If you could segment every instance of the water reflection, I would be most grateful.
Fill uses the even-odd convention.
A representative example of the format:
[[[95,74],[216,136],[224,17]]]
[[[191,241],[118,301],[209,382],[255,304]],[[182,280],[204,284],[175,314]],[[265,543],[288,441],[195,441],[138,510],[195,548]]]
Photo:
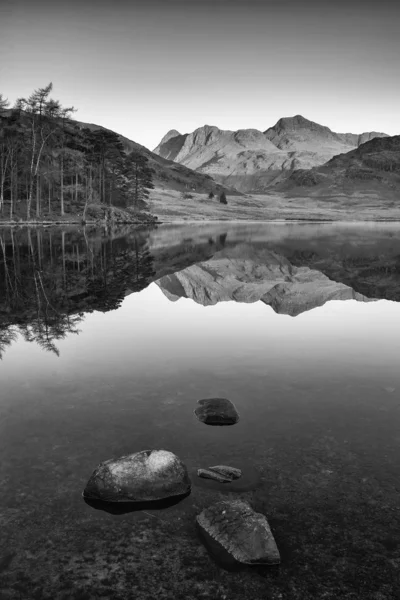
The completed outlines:
[[[79,334],[79,326],[85,314],[95,310],[103,312],[118,309],[126,294],[143,289],[154,274],[152,257],[148,249],[146,237],[136,233],[114,238],[106,237],[103,232],[49,230],[35,229],[15,230],[11,229],[1,231],[0,302],[0,358],[8,346],[15,342],[19,333],[27,342],[35,342],[44,349],[58,355],[57,341],[64,339],[68,334]]]
[[[109,236],[102,231],[46,229],[1,229],[0,234],[0,356],[21,335],[27,342],[35,342],[45,350],[59,354],[58,341],[70,335],[79,333],[84,314],[96,311],[106,312],[117,309],[127,295],[142,290],[154,281],[172,302],[184,296],[204,305],[211,305],[223,301],[250,302],[263,301],[277,312],[295,316],[332,300],[354,299],[363,302],[378,298],[398,300],[400,296],[400,242],[397,226],[383,225],[370,227],[319,225],[213,225],[203,226],[164,227],[148,231],[122,230]]]
[[[160,279],[157,283],[168,299],[175,301],[181,297],[190,298],[196,302],[205,306],[217,304],[218,302],[233,300],[237,302],[253,303],[260,300],[273,308],[275,312],[295,316],[333,300],[345,300],[370,301],[367,297],[354,291],[351,287],[339,282],[332,281],[321,272],[306,266],[297,267],[282,255],[269,250],[255,249],[249,244],[240,244],[233,248],[215,253],[213,258]]]

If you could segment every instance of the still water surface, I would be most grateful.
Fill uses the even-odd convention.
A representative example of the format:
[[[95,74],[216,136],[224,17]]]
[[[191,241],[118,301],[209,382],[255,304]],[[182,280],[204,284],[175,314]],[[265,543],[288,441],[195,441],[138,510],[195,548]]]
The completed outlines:
[[[191,598],[261,599],[356,598],[383,600],[399,597],[400,538],[399,479],[400,445],[400,226],[394,225],[221,224],[160,228],[150,231],[126,230],[108,235],[96,230],[2,230],[0,256],[0,526],[0,595],[2,599]],[[215,564],[196,535],[195,517],[205,506],[230,495],[223,486],[198,480],[195,469],[219,463],[243,468],[243,486],[234,492],[267,515],[283,558],[281,568],[228,573]],[[95,510],[83,502],[81,493],[96,464],[104,460],[149,448],[165,448],[177,454],[188,465],[193,493],[179,504],[165,510],[113,515]],[[193,413],[198,399],[217,396],[232,399],[242,417],[235,427],[213,428],[198,422]]]

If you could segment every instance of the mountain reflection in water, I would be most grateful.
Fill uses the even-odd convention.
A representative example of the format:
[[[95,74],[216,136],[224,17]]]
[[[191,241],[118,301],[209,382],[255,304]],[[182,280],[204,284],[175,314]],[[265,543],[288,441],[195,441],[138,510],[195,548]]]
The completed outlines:
[[[77,334],[85,312],[116,310],[127,295],[140,291],[154,281],[171,301],[184,296],[206,306],[223,301],[250,302],[262,301],[278,312],[294,316],[332,300],[354,299],[363,302],[381,298],[396,300],[400,299],[400,242],[395,229],[386,225],[364,228],[360,226],[301,225],[225,225],[166,227],[151,231],[122,230],[108,237],[103,231],[44,229],[2,229],[0,236],[0,357],[20,333],[26,341],[35,342],[45,349],[57,353],[57,341],[70,334]]]

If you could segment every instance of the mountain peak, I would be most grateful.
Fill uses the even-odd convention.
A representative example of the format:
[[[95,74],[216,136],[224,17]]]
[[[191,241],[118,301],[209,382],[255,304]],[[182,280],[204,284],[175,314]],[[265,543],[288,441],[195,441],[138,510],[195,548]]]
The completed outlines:
[[[296,115],[292,117],[283,117],[279,119],[278,123],[286,124],[307,125],[314,123],[314,122],[306,118],[299,114]]]
[[[167,133],[162,139],[159,145],[167,143],[169,140],[173,138],[182,135],[176,129],[172,129],[167,132]]]
[[[223,133],[218,127],[206,124],[205,125],[196,129],[193,133],[188,135],[188,143],[191,147],[193,144],[207,145],[205,144],[211,143]]]
[[[207,134],[212,133],[220,132],[221,131],[218,127],[213,125],[206,124],[201,127],[197,128],[193,133],[199,132],[203,132]]]
[[[290,132],[302,129],[305,129],[311,131],[317,131],[332,132],[329,128],[307,119],[299,114],[292,117],[284,117],[278,120],[278,122],[272,127],[268,129],[265,133],[273,131],[278,134],[285,132]]]

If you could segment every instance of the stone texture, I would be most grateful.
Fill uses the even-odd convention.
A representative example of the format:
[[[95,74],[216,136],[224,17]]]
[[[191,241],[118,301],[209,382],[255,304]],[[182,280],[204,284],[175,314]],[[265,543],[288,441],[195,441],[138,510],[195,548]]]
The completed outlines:
[[[147,450],[103,462],[94,471],[87,484],[83,493],[85,498],[101,500],[111,502],[140,502],[155,501],[186,494],[190,491],[191,484],[186,467],[179,458],[171,452],[164,450]]]
[[[230,483],[232,480],[232,478],[228,476],[224,476],[224,475],[214,471],[210,469],[198,469],[197,471],[197,475],[202,478],[208,479],[219,482],[220,483]]]
[[[221,501],[203,510],[197,517],[197,522],[201,530],[221,545],[223,549],[227,552],[239,563],[251,565],[262,564],[280,564],[280,554],[266,518],[263,514],[254,512],[250,505],[246,502],[241,500],[234,501]]]
[[[218,465],[216,466],[212,466],[208,468],[209,471],[214,472],[222,476],[230,479],[231,480],[235,480],[240,478],[242,474],[241,470],[237,468],[232,467],[225,465]]]
[[[210,398],[208,399],[203,399],[198,401],[199,406],[194,411],[198,419],[204,423],[210,425],[218,426],[233,425],[239,421],[239,415],[234,405],[230,400],[223,398]]]

